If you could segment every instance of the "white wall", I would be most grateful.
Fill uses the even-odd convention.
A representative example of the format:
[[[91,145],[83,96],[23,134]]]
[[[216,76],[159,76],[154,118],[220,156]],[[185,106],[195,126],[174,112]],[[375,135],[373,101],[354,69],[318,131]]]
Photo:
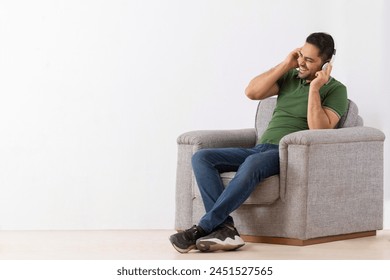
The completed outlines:
[[[320,1],[278,1],[218,0],[214,1],[150,0],[129,1],[121,0],[14,1],[0,0],[0,229],[102,229],[173,228],[176,161],[176,138],[182,132],[198,129],[252,128],[256,104],[245,97],[244,88],[252,77],[277,64],[294,48],[302,45],[307,35],[315,31],[327,31],[337,39],[337,55],[333,75],[348,86],[350,98],[358,103],[366,124],[380,129],[390,136],[389,112],[390,90],[388,82],[389,46],[389,3],[385,1],[348,1],[344,0]],[[385,169],[386,205],[385,227],[390,229],[389,144],[387,140]]]

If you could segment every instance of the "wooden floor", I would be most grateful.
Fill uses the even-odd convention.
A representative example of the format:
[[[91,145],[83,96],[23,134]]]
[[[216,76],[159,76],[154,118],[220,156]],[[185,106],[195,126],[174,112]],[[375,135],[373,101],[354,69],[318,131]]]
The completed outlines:
[[[295,246],[258,243],[248,243],[237,251],[227,252],[220,251],[209,253],[202,253],[198,251],[192,251],[186,254],[181,254],[174,250],[168,240],[169,236],[176,231],[167,230],[121,230],[117,231],[0,231],[0,260],[32,260],[36,259],[43,260],[116,260],[121,259],[144,260],[189,260],[226,259],[255,260],[259,259],[268,260],[340,260],[344,259],[353,260],[390,260],[390,230],[378,231],[376,236],[365,237],[319,244],[301,247]]]

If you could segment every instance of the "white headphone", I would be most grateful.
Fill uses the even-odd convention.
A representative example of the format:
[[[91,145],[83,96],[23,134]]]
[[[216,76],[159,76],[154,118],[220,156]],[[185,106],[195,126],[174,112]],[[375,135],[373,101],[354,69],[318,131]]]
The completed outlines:
[[[330,62],[333,66],[333,64],[335,59],[336,52],[336,48],[335,50],[334,48],[332,56],[329,62],[324,63],[323,67],[322,65],[322,70],[326,70],[328,65],[329,65]]]

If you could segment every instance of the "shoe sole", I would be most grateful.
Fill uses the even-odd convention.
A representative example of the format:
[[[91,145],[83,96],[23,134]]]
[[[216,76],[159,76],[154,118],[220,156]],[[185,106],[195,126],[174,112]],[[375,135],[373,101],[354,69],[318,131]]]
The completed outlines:
[[[195,244],[190,246],[187,248],[181,248],[175,245],[174,241],[170,239],[170,241],[172,245],[178,252],[183,253],[187,253],[192,250],[196,248],[196,245]]]
[[[204,252],[208,252],[220,250],[228,251],[235,250],[245,245],[244,241],[238,236],[234,237],[236,239],[228,238],[223,241],[219,239],[215,238],[203,240],[199,240],[196,245],[196,246],[200,251]]]

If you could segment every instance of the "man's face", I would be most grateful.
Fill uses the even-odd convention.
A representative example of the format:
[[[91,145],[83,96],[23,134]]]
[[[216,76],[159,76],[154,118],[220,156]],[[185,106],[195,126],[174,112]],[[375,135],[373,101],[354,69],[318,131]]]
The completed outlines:
[[[298,76],[299,78],[307,80],[308,82],[313,80],[316,76],[315,77],[316,72],[320,71],[322,66],[324,63],[322,59],[318,54],[319,54],[319,49],[315,46],[311,44],[307,43],[304,44],[304,45],[298,53],[299,54],[298,58],[299,72]]]

